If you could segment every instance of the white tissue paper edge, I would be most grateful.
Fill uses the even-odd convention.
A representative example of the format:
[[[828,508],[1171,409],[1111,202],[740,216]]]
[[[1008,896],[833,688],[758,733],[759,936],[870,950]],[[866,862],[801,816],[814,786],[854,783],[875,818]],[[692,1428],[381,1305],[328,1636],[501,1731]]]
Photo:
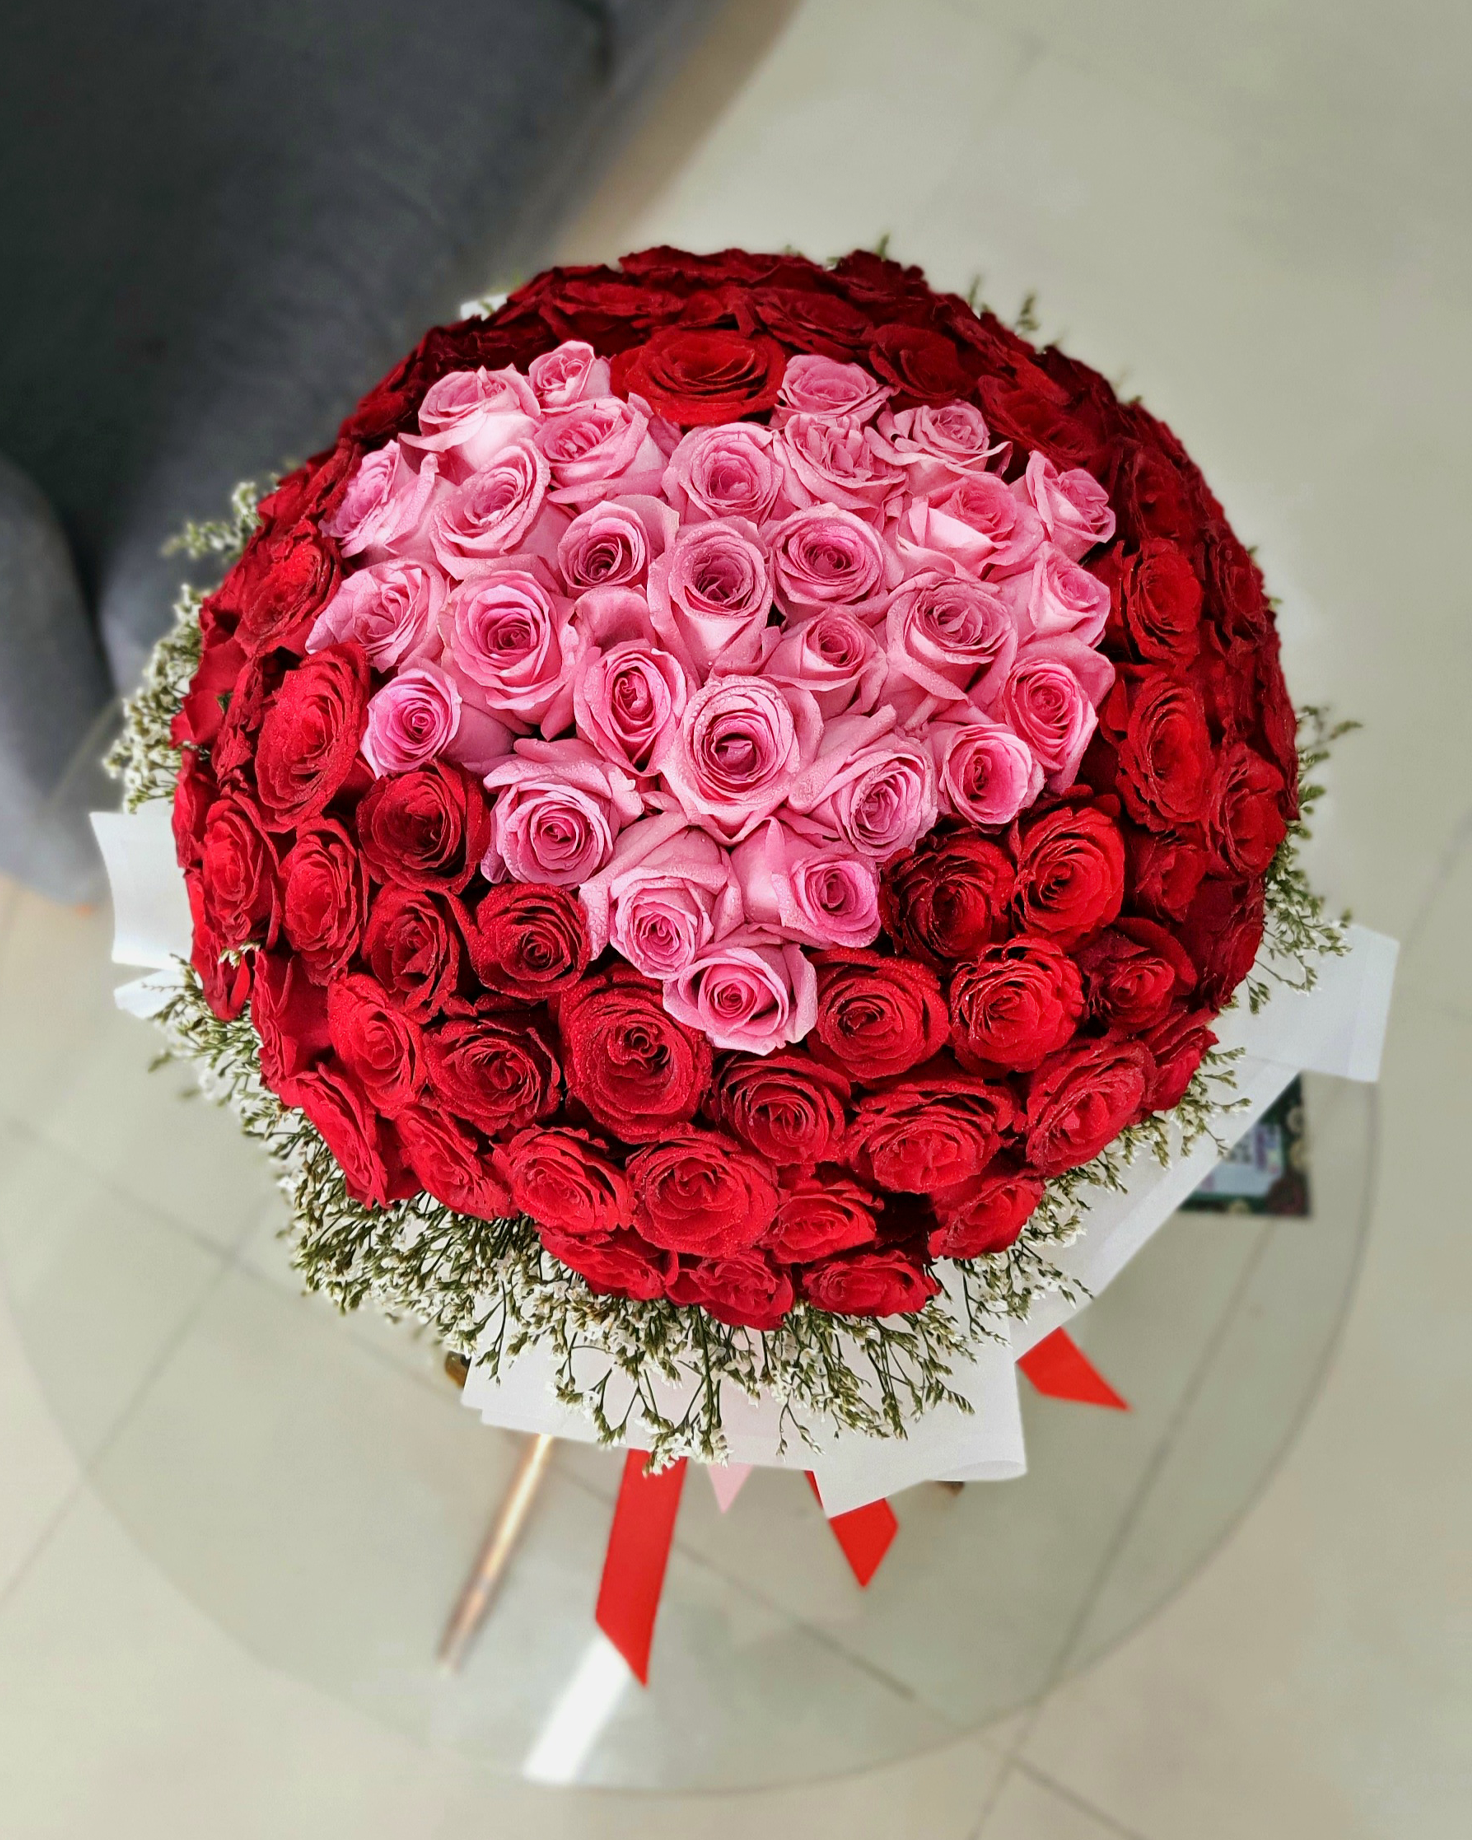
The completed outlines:
[[[808,1423],[809,1443],[788,1428],[783,1451],[777,1401],[754,1402],[728,1386],[722,1407],[731,1463],[811,1469],[830,1517],[928,1479],[1001,1480],[1024,1474],[1026,1465],[1014,1361],[1082,1308],[1053,1295],[1041,1299],[1024,1322],[998,1321],[996,1334],[953,1370],[951,1384],[974,1408],[969,1416],[950,1406],[927,1413],[903,1439],[870,1438]],[[1234,1009],[1214,1025],[1222,1046],[1243,1049],[1235,1068],[1238,1092],[1249,1104],[1230,1123],[1239,1138],[1300,1071],[1311,1071],[1372,1083],[1378,1076],[1398,947],[1393,939],[1352,925],[1347,956],[1321,962],[1316,988],[1308,994],[1279,986],[1259,1014]],[[119,1008],[144,1019],[154,1014],[179,982],[177,960],[189,958],[193,932],[183,877],[176,863],[169,801],[150,801],[133,814],[95,813],[92,820],[111,883],[115,916],[114,961],[149,972],[115,992]],[[1219,1161],[1218,1148],[1208,1139],[1164,1169],[1144,1157],[1129,1170],[1123,1192],[1097,1191],[1081,1236],[1057,1255],[1056,1264],[1096,1297]],[[462,1397],[490,1425],[589,1441],[596,1438],[591,1421],[555,1400],[550,1357],[533,1347],[495,1378],[473,1366]],[[628,1443],[647,1447],[649,1431],[636,1416],[630,1421]],[[681,1406],[673,1388],[667,1405]]]

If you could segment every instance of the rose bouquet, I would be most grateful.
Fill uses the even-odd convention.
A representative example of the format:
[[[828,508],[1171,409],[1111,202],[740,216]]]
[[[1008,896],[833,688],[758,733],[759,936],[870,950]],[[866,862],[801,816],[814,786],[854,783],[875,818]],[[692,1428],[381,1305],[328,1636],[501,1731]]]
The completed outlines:
[[[192,918],[191,968],[158,1017],[277,1156],[292,1203],[294,1256],[309,1285],[413,1314],[494,1375],[531,1345],[552,1353],[558,1394],[618,1439],[635,1414],[661,1456],[723,1454],[723,1401],[768,1395],[813,1421],[886,1434],[956,1397],[947,1377],[976,1338],[1062,1281],[1054,1255],[1137,1146],[1187,1141],[1212,1120],[1213,1022],[1252,968],[1267,926],[1294,958],[1337,941],[1291,858],[1299,818],[1296,731],[1263,578],[1176,438],[1087,367],[869,253],[824,267],[798,257],[652,250],[610,269],[549,270],[487,313],[435,331],[352,412],[335,443],[241,513],[242,553],[215,592],[189,597],[130,716],[120,755],[132,802],[167,795]]]

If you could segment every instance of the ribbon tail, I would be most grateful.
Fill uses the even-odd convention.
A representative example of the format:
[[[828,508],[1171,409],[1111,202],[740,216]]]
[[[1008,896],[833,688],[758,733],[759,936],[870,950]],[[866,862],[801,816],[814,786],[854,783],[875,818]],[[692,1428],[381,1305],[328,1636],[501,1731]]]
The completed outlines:
[[[1017,1364],[1035,1388],[1044,1395],[1124,1411],[1131,1409],[1128,1403],[1096,1369],[1064,1329],[1058,1327],[1017,1360]]]
[[[888,1501],[882,1498],[855,1509],[828,1518],[830,1527],[860,1587],[867,1587],[878,1569],[898,1531],[898,1521]],[[821,1495],[813,1472],[806,1472],[808,1481],[821,1506]]]
[[[646,1473],[647,1451],[628,1450],[608,1542],[595,1615],[597,1623],[643,1685],[647,1685],[650,1651],[686,1468],[685,1458],[654,1474]]]

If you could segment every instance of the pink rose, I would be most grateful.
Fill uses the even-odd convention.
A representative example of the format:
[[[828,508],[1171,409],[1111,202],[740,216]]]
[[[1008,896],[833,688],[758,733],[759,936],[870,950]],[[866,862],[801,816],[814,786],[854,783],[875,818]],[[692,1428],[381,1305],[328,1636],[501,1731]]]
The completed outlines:
[[[727,844],[739,841],[782,803],[798,774],[814,759],[823,727],[815,700],[803,690],[785,688],[763,678],[728,676],[714,678],[691,698],[680,721],[677,743],[666,760],[663,777],[691,821]]]
[[[677,1020],[706,1034],[717,1048],[766,1055],[784,1045],[802,1040],[816,1022],[816,975],[798,945],[776,945],[738,933],[716,943],[664,987],[664,1008]]]
[[[799,505],[835,505],[874,521],[881,519],[906,487],[903,470],[886,459],[874,432],[847,420],[797,413],[788,419],[780,435],[777,455],[788,475],[788,496]]]
[[[609,760],[639,777],[658,772],[675,741],[679,719],[690,697],[692,683],[676,657],[637,638],[604,649],[585,648],[577,659],[573,704],[579,734]]]
[[[1035,800],[1043,785],[1043,770],[1026,742],[1007,726],[970,711],[966,720],[936,722],[924,736],[936,763],[941,807],[970,824],[995,827],[1005,825]]]
[[[1076,638],[1067,635],[1031,640],[1020,646],[1014,668],[994,710],[1028,745],[1045,772],[1045,784],[1053,791],[1065,790],[1074,783],[1079,763],[1096,726],[1096,710],[1114,681],[1114,666]]]
[[[529,383],[542,409],[549,413],[566,409],[585,399],[607,397],[612,389],[608,361],[596,356],[592,346],[581,340],[567,340],[554,349],[534,359],[528,369]]]
[[[638,497],[597,503],[576,517],[564,530],[557,545],[557,565],[568,588],[575,594],[589,590],[643,584],[651,559],[663,553],[679,527],[673,509],[654,498]]]
[[[1086,470],[1078,468],[1062,472],[1040,452],[1031,453],[1023,480],[1013,483],[1014,494],[1024,496],[1038,514],[1049,540],[1075,563],[1090,549],[1111,539],[1116,529],[1116,519],[1103,486]]]
[[[448,498],[436,507],[429,522],[429,536],[436,558],[448,574],[461,580],[477,573],[482,566],[517,549],[535,521],[548,489],[549,469],[546,460],[530,441],[518,440],[503,448],[484,469],[474,473]]]
[[[898,584],[902,573],[899,560],[871,524],[843,509],[817,505],[798,511],[767,531],[776,593],[785,613],[798,616],[837,604],[863,617],[877,617],[885,609],[890,591]]]
[[[540,724],[549,736],[569,724],[573,705],[572,668],[578,649],[578,633],[570,623],[570,602],[546,588],[536,575],[525,569],[507,567],[461,584],[453,593],[439,619],[447,663],[478,704],[526,726]]]
[[[804,689],[813,695],[823,719],[829,720],[853,708],[868,712],[877,701],[887,670],[885,658],[869,625],[843,608],[829,607],[800,622],[787,624],[762,673],[773,681]]]
[[[998,586],[1012,610],[1023,632],[1039,638],[1068,633],[1092,647],[1102,635],[1109,616],[1111,596],[1108,586],[1069,558],[1053,544],[1046,543],[1029,572],[1011,576]]]
[[[859,422],[868,421],[893,393],[861,366],[814,355],[797,355],[788,360],[779,394],[779,405],[772,415],[772,426],[781,429],[795,414]]]
[[[893,414],[885,410],[878,420],[878,433],[887,443],[887,456],[907,471],[909,491],[918,497],[948,492],[962,476],[985,471],[990,458],[1005,451],[1007,444],[989,447],[989,433],[980,410],[970,403],[956,401],[935,406],[923,406]]]
[[[440,481],[438,456],[427,454],[418,465],[396,439],[362,458],[335,512],[322,523],[323,532],[337,541],[344,556],[364,554],[373,563],[394,554],[414,554],[427,561],[431,558],[427,538],[418,534],[431,503],[449,489]]]
[[[731,853],[731,866],[739,886],[747,927],[775,932],[818,948],[867,946],[875,939],[880,927],[877,878],[872,862],[855,857],[838,846],[812,843],[774,818],[767,821]]]
[[[605,761],[580,739],[551,742],[526,739],[517,742],[514,756],[496,765],[483,779],[487,789],[497,795],[492,812],[491,842],[481,869],[492,883],[508,879],[571,887],[588,880],[608,863],[618,831],[641,816],[642,801],[631,777]]]
[[[641,398],[632,397],[627,401],[607,396],[577,401],[571,408],[548,417],[536,434],[539,447],[550,466],[555,502],[584,506],[604,499],[634,494],[658,494],[666,463],[665,455],[651,433],[651,412]]]
[[[820,757],[794,783],[787,803],[821,834],[839,838],[859,854],[880,862],[910,847],[934,825],[938,812],[935,768],[926,749],[888,731],[894,711],[882,708],[872,717],[846,717],[826,725]]]
[[[620,833],[610,864],[578,890],[588,921],[591,950],[595,956],[609,943],[643,974],[660,981],[680,974],[717,938],[739,927],[742,903],[727,854],[706,832],[685,826],[682,814],[665,814],[635,823]]]
[[[1030,505],[1015,498],[1003,481],[992,473],[965,475],[951,490],[932,502],[915,500],[901,522],[901,545],[943,553],[972,573],[1010,574],[1029,565],[1044,540],[1041,522]]]
[[[454,682],[434,665],[426,665],[401,671],[368,701],[366,728],[359,746],[376,776],[409,771],[444,751],[460,723],[461,700]]]
[[[929,569],[904,581],[891,598],[886,618],[886,652],[890,673],[913,683],[925,695],[943,702],[962,700],[969,694],[983,706],[999,691],[1013,663],[1018,643],[1016,623],[1005,599],[994,586]]]
[[[442,473],[458,482],[487,466],[508,444],[530,438],[541,418],[539,406],[525,379],[511,367],[500,371],[478,370],[449,373],[429,389],[419,413],[420,435],[404,440],[407,447],[440,455]]]
[[[683,437],[671,455],[662,484],[664,495],[686,524],[710,518],[744,519],[760,526],[792,508],[782,495],[786,475],[773,454],[775,436],[770,429],[747,422],[695,428]]]
[[[772,583],[767,557],[756,528],[743,520],[721,519],[683,527],[666,552],[650,566],[648,591],[652,622],[663,644],[683,661],[698,679],[715,670],[729,674],[759,667],[764,656],[768,616],[772,606]]]
[[[421,436],[436,436],[487,414],[520,414],[534,421],[539,420],[539,403],[533,389],[513,365],[492,372],[482,368],[448,373],[431,386],[421,403],[418,419]]]
[[[317,619],[306,642],[309,654],[342,641],[359,644],[372,667],[381,672],[438,649],[437,621],[449,587],[438,568],[405,558],[374,564],[347,576]]]

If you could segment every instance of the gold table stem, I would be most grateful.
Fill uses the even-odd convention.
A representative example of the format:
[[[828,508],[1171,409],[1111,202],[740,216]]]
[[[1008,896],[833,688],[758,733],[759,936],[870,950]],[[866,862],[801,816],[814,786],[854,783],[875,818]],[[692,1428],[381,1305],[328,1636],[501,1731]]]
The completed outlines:
[[[457,1670],[491,1606],[545,1476],[556,1439],[549,1435],[540,1434],[528,1438],[511,1484],[446,1625],[438,1651],[439,1664],[445,1672]]]

